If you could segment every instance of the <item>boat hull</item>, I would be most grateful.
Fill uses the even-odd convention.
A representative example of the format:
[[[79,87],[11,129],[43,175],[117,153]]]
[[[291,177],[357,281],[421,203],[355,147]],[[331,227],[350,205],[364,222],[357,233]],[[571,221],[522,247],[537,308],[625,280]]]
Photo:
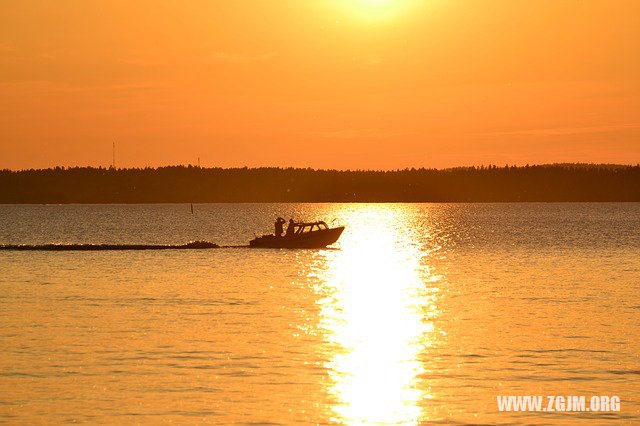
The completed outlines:
[[[324,248],[336,242],[344,231],[344,227],[337,227],[335,228],[325,229],[313,231],[297,235],[281,237],[277,237],[273,235],[266,235],[250,241],[249,246],[253,248]]]

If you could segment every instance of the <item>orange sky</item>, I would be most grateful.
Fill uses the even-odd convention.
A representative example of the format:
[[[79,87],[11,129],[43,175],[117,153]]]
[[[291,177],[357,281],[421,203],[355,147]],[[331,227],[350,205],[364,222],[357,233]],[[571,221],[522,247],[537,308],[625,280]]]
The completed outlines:
[[[15,168],[110,164],[112,141],[117,142],[117,166],[196,164],[199,156],[203,166],[297,166],[321,168],[362,168],[447,167],[461,165],[568,162],[639,163],[640,152],[640,0],[536,0],[161,0],[21,0],[0,2],[0,168]]]

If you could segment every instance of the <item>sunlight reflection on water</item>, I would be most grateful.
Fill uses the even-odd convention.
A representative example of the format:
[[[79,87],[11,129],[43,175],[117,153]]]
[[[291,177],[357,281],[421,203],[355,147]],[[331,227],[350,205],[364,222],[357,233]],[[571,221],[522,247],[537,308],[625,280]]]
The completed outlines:
[[[350,225],[349,231],[343,238],[340,251],[328,252],[323,269],[317,271],[320,282],[316,288],[320,310],[320,328],[324,330],[327,344],[331,347],[332,355],[326,366],[331,380],[327,391],[336,400],[334,421],[350,423],[416,423],[426,420],[421,413],[420,401],[431,398],[428,388],[418,382],[425,370],[419,356],[424,355],[438,337],[433,320],[437,315],[438,277],[431,276],[428,268],[420,264],[420,254],[414,246],[409,230],[400,225],[406,222],[402,210],[373,205],[347,218]],[[425,280],[431,284],[425,287]]]

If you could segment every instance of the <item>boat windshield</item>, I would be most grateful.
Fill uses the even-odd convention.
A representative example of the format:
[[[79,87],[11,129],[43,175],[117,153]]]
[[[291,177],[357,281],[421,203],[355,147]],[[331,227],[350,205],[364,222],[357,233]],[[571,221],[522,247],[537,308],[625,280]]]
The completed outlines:
[[[323,221],[307,223],[300,223],[296,224],[297,228],[295,234],[300,234],[315,231],[328,229],[328,225]]]

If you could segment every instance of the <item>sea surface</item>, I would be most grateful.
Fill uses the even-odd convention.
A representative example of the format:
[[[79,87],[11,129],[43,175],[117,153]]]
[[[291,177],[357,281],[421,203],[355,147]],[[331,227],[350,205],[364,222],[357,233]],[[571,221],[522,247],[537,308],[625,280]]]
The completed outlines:
[[[339,242],[329,250],[236,249],[60,252],[44,251],[0,251],[0,421],[23,423],[162,424],[166,423],[263,424],[513,424],[640,423],[640,203],[524,204],[205,204],[187,205],[0,205],[0,244],[92,243],[97,244],[180,244],[199,239],[226,245],[242,245],[255,236],[271,232],[276,217],[326,221],[347,226]],[[496,401],[499,395],[541,395],[545,395],[587,396],[620,396],[619,412],[499,412]]]

